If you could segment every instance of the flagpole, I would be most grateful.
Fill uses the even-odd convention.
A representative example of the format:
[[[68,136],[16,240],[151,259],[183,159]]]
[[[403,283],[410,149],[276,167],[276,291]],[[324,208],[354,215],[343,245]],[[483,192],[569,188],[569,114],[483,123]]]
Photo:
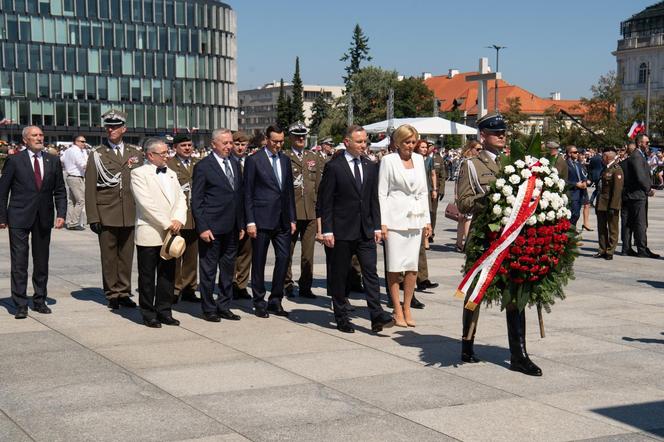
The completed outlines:
[[[647,134],[649,133],[650,113],[651,90],[650,71],[650,62],[648,62],[646,74],[647,85],[646,96],[646,115],[645,128],[644,133]]]

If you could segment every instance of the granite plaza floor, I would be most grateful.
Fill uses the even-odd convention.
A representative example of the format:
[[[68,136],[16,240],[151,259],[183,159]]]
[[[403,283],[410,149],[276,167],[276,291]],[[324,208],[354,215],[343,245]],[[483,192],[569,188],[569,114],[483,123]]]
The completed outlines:
[[[596,232],[585,232],[581,258],[577,259],[576,280],[569,285],[566,300],[555,305],[551,314],[545,315],[546,338],[540,339],[535,310],[528,311],[528,348],[532,358],[544,370],[544,377],[534,378],[509,371],[505,316],[496,308],[482,310],[475,349],[485,362],[471,365],[459,363],[461,302],[452,296],[461,276],[462,255],[453,252],[454,223],[441,217],[432,249],[428,254],[431,279],[441,284],[437,289],[417,295],[427,308],[415,312],[417,328],[391,328],[378,335],[370,334],[365,305],[359,295],[354,295],[356,334],[342,334],[335,329],[324,286],[324,252],[319,245],[316,250],[315,300],[294,299],[283,302],[291,318],[256,319],[246,301],[234,305],[242,321],[203,322],[197,304],[177,304],[174,314],[183,326],[152,329],[142,326],[138,310],[108,311],[102,293],[98,246],[93,232],[53,232],[49,289],[53,315],[31,313],[27,320],[15,321],[9,296],[10,270],[7,233],[0,231],[0,441],[157,440],[242,441],[296,440],[313,441],[570,440],[642,441],[664,438],[664,261],[617,256],[612,262],[590,258],[596,248]],[[649,246],[656,252],[664,252],[664,192],[650,202]]]

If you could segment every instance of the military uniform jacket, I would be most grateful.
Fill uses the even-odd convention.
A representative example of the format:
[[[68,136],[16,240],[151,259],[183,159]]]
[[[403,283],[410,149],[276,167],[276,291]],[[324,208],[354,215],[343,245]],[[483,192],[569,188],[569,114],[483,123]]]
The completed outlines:
[[[568,167],[567,162],[563,156],[561,155],[557,155],[554,162],[554,166],[558,172],[559,177],[567,181],[569,176],[569,171]]]
[[[622,205],[622,194],[624,182],[624,176],[623,169],[617,161],[615,161],[603,171],[600,178],[600,188],[596,208],[597,211],[620,210]]]
[[[478,213],[485,205],[484,197],[491,183],[496,180],[496,176],[499,172],[498,156],[494,161],[491,154],[482,149],[477,157],[470,158],[464,162],[460,169],[457,187],[457,205],[460,212],[466,214]]]
[[[131,171],[144,164],[144,157],[141,147],[125,143],[121,158],[107,142],[93,149],[89,156],[85,176],[85,201],[88,224],[97,223],[111,227],[133,227],[135,223],[135,204],[133,195],[131,191]]]
[[[316,219],[316,204],[319,184],[321,179],[324,162],[317,153],[307,150],[302,150],[302,160],[291,150],[283,152],[291,159],[291,164],[293,176],[293,184],[295,197],[296,217],[299,220],[311,220]]]
[[[186,198],[187,208],[186,222],[181,229],[189,230],[196,228],[191,210],[191,186],[194,166],[198,163],[199,159],[191,157],[189,159],[189,165],[187,168],[176,155],[167,162],[167,166],[176,173],[180,185]]]
[[[433,154],[433,169],[436,173],[438,189],[437,190],[439,194],[444,195],[445,191],[445,183],[448,177],[447,168],[444,160],[440,154]]]

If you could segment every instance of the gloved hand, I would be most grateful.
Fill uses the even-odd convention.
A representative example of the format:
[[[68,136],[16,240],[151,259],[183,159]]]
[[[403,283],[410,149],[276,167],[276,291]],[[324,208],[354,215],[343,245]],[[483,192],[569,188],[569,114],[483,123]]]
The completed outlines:
[[[89,226],[90,228],[94,233],[98,235],[101,234],[102,230],[102,226],[101,223],[91,223]]]

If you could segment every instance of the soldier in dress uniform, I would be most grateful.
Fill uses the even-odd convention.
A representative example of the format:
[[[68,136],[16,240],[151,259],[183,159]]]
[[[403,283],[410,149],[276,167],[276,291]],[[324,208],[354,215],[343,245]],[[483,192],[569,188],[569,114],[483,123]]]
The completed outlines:
[[[252,299],[252,296],[248,293],[247,288],[250,274],[252,255],[252,246],[250,237],[245,235],[240,240],[238,246],[238,254],[236,258],[233,285],[233,299]],[[237,161],[239,166],[240,172],[243,173],[245,161],[248,153],[247,151],[250,140],[246,133],[239,131],[233,134],[233,142],[234,144],[231,157]]]
[[[478,214],[488,204],[486,194],[490,184],[496,180],[496,176],[500,170],[500,156],[506,145],[506,124],[502,115],[494,112],[486,115],[478,120],[477,123],[483,148],[478,155],[467,160],[459,172],[457,192],[458,196],[458,208],[461,213]],[[509,344],[511,356],[510,369],[534,376],[542,376],[542,370],[530,360],[526,350],[526,330],[525,311],[520,311],[515,304],[511,303],[506,308],[506,314]],[[471,363],[480,362],[473,350],[474,339],[480,308],[479,304],[474,311],[463,308],[462,361]],[[464,301],[464,307],[468,300],[469,293]],[[471,223],[471,229],[475,228]]]
[[[190,193],[194,167],[199,160],[192,157],[193,145],[191,138],[188,134],[177,134],[173,140],[173,147],[175,154],[167,163],[167,167],[176,172],[179,183],[186,197],[187,207],[187,219],[179,233],[185,240],[186,247],[182,256],[175,261],[175,293],[174,304],[178,301],[200,302],[195,293],[198,287],[197,281],[198,251],[198,234],[196,230],[190,204]]]
[[[305,149],[306,137],[309,131],[303,123],[298,122],[291,125],[288,129],[291,143],[291,150],[284,152],[291,160],[297,221],[296,231],[292,236],[289,262],[285,284],[285,289],[287,296],[293,296],[292,264],[294,251],[297,240],[301,240],[301,266],[300,279],[298,280],[299,296],[307,298],[316,298],[311,290],[313,275],[313,261],[315,241],[317,228],[316,219],[316,204],[318,189],[322,174],[323,164],[319,155],[314,152]]]
[[[602,156],[602,160],[605,166],[602,172],[599,184],[599,195],[596,204],[596,211],[598,227],[599,250],[597,254],[593,255],[594,258],[603,258],[611,261],[619,238],[620,216],[620,212],[622,205],[622,193],[624,181],[624,174],[617,157],[617,152],[612,148],[606,148]]]
[[[319,153],[325,162],[332,158],[332,156],[334,153],[334,146],[333,141],[331,137],[326,137],[320,142],[321,149]]]
[[[430,155],[432,156],[433,162],[433,169],[436,174],[436,185],[431,190],[431,205],[430,209],[432,233],[429,239],[430,244],[434,242],[436,221],[437,219],[437,214],[438,202],[444,198],[445,192],[445,185],[448,178],[448,174],[447,167],[441,153],[435,153],[435,146],[433,143],[429,143]]]
[[[135,204],[130,184],[131,180],[131,170],[144,164],[144,154],[140,147],[123,142],[123,136],[126,131],[126,114],[118,110],[111,110],[102,115],[102,120],[108,138],[100,145],[94,148],[89,156],[85,176],[85,196],[87,220],[92,231],[98,233],[102,268],[103,289],[110,309],[117,309],[121,306],[136,307],[135,303],[130,299],[131,291],[131,276],[134,248]]]
[[[553,141],[545,141],[545,147],[549,152],[551,158],[551,162],[557,170],[559,177],[567,181],[569,175],[569,171],[567,163],[563,155],[560,154],[560,146],[557,142]]]

